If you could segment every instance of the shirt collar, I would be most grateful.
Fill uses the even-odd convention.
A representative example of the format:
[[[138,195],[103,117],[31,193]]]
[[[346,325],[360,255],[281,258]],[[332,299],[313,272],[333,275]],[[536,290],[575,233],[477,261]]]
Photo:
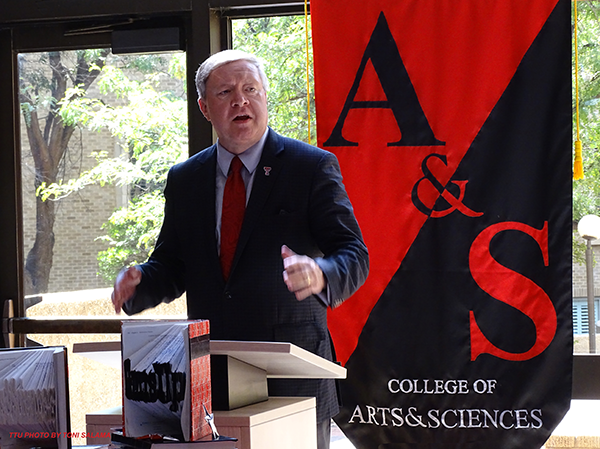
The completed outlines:
[[[269,130],[268,126],[267,129],[258,142],[253,145],[239,155],[242,162],[250,174],[253,174],[260,160]],[[219,140],[217,140],[217,162],[223,175],[227,177],[229,170],[229,166],[235,155],[231,153],[221,146]]]

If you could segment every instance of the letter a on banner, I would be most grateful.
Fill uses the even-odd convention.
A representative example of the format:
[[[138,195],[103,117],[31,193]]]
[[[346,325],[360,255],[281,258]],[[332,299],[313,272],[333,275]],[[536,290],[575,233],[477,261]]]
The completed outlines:
[[[342,130],[350,108],[389,108],[393,113],[402,134],[401,139],[397,142],[388,143],[388,146],[407,146],[444,145],[435,138],[424,114],[395,44],[384,15],[381,13],[366,49],[350,92],[347,98],[343,109],[330,137],[324,143],[324,147],[359,146],[357,142],[350,142],[342,137]],[[386,101],[354,101],[368,61],[371,62],[386,96]]]
[[[565,0],[400,0],[396,1],[316,0],[311,3],[319,144],[336,154],[370,254],[371,268],[368,280],[355,295],[329,314],[329,324],[338,357],[348,370],[348,378],[341,382],[343,408],[336,421],[357,448],[416,449],[496,449],[541,447],[569,408],[572,381],[571,266],[571,91],[570,2]]]

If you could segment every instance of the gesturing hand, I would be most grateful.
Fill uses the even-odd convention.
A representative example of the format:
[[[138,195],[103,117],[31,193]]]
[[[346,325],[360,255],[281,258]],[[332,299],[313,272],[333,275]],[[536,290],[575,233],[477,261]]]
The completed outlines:
[[[124,303],[132,297],[135,292],[136,287],[141,281],[142,273],[134,267],[129,267],[129,268],[122,270],[118,275],[115,281],[114,288],[111,297],[116,313],[120,313]]]
[[[307,256],[297,254],[285,245],[282,245],[281,252],[284,268],[283,279],[289,291],[295,294],[297,300],[301,301],[311,295],[320,293],[325,288],[325,278],[323,272],[315,261],[311,258]]]

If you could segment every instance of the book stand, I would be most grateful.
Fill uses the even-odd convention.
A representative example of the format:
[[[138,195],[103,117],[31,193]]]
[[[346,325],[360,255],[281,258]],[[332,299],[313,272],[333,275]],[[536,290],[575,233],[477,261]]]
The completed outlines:
[[[212,372],[213,406],[214,410],[230,410],[267,400],[267,378],[294,378],[299,379],[346,378],[346,369],[338,365],[290,343],[269,342],[223,341],[213,340],[210,345]],[[250,394],[249,391],[256,391],[256,394]]]

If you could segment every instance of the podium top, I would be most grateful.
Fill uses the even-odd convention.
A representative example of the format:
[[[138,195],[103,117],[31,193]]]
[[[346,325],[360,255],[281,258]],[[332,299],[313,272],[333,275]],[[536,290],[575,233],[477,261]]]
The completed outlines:
[[[278,342],[267,342],[212,340],[210,344],[210,353],[217,355],[227,355],[234,358],[266,371],[267,378],[338,378],[342,379],[346,378],[346,368],[329,361],[304,349],[290,343]]]
[[[329,361],[291,343],[274,342],[237,341],[215,340],[210,340],[210,354],[229,356],[261,369],[266,372],[268,378],[346,378],[346,368]],[[116,341],[102,342],[74,343],[72,352],[121,370],[121,341]]]

